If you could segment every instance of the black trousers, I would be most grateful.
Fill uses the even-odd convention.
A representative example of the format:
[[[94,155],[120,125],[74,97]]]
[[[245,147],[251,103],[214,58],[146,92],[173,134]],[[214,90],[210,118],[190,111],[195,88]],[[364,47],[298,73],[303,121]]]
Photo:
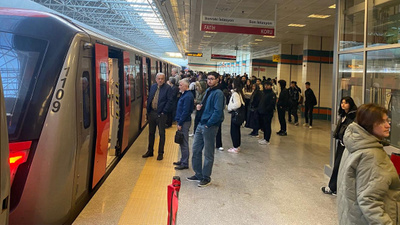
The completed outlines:
[[[313,110],[314,106],[305,105],[305,113],[304,111],[305,117],[305,123],[308,123],[308,119],[310,121],[309,124],[311,126],[312,126],[313,114]]]
[[[285,117],[286,109],[279,107],[278,108],[278,117],[280,125],[281,126],[280,131],[286,132],[286,130],[287,130]]]
[[[273,113],[269,114],[267,114],[262,116],[263,120],[264,134],[264,139],[269,142],[270,140],[272,130],[271,129],[271,124],[273,116]]]
[[[220,123],[216,137],[216,148],[218,148],[222,147],[222,138],[221,129],[221,125]]]
[[[297,123],[298,121],[298,114],[297,112],[298,108],[298,104],[296,103],[292,103],[289,110],[288,111],[288,116],[289,114],[288,121],[291,122],[291,117],[293,114],[294,120],[294,122]]]
[[[328,185],[332,192],[336,192],[337,190],[337,181],[338,173],[342,156],[344,151],[345,147],[343,146],[339,143],[337,143],[337,149],[335,154],[335,158],[334,165],[331,177]]]
[[[167,115],[163,114],[158,115],[156,111],[151,111],[149,117],[148,115],[149,129],[149,135],[148,152],[153,153],[154,151],[153,146],[154,148],[155,136],[156,128],[158,125],[159,134],[160,138],[159,143],[158,154],[161,155],[164,153],[165,137],[165,126],[167,118]]]
[[[236,148],[240,147],[241,143],[241,138],[240,127],[242,126],[238,125],[235,125],[231,119],[231,123],[230,132],[233,145],[234,148]]]

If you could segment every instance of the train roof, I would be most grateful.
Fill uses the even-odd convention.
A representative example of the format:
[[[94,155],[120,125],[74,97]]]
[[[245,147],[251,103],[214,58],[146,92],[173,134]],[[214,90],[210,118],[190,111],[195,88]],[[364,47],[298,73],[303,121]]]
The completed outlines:
[[[37,38],[58,40],[57,36],[62,35],[74,35],[77,33],[85,33],[94,38],[99,39],[110,45],[128,50],[134,51],[149,57],[164,61],[179,67],[179,65],[169,62],[159,57],[132,46],[128,43],[80,22],[55,13],[24,9],[8,8],[0,7],[0,31],[14,33],[27,36],[33,36]]]

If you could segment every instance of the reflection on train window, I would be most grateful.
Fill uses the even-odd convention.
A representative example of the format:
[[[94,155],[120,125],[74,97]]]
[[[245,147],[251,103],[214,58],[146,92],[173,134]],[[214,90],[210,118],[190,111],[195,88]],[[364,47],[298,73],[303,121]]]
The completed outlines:
[[[135,78],[134,80],[133,75],[131,75],[130,78],[130,87],[131,101],[132,103],[135,99]]]
[[[0,72],[3,85],[8,128],[8,133],[12,135],[17,132],[18,123],[23,119],[23,115],[25,115],[26,106],[34,89],[35,82],[31,82],[37,80],[38,70],[41,64],[48,42],[43,40],[27,37],[17,35],[8,33],[0,32]]]
[[[366,79],[365,102],[368,103],[376,103],[388,109],[389,113],[389,118],[391,118],[391,128],[389,140],[392,146],[400,147],[400,74],[400,48],[393,49],[387,49],[375,51],[367,51],[367,70]]]
[[[126,73],[126,79],[125,92],[125,96],[126,96],[125,100],[126,106],[129,106],[129,96],[130,98],[129,94],[130,96],[129,85],[130,85],[129,78],[129,73]]]
[[[101,120],[104,121],[107,117],[107,94],[107,66],[105,62],[101,62],[100,65],[100,98],[101,116]]]
[[[82,102],[83,120],[83,124],[85,129],[89,127],[90,125],[90,84],[89,80],[90,78],[89,73],[88,71],[84,71],[81,79],[82,89]]]
[[[141,87],[142,86],[140,80],[141,82],[140,77],[138,74],[135,78],[135,88],[136,98],[140,98],[141,96],[141,90],[142,92]]]
[[[340,54],[339,59],[338,94],[338,99],[341,99],[343,97],[349,96],[353,98],[357,106],[359,106],[362,104],[362,100],[363,68],[363,53],[354,53],[350,54]]]

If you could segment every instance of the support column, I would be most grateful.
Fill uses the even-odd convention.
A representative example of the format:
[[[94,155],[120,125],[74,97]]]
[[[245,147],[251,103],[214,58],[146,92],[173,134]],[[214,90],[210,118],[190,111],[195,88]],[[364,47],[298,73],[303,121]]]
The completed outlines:
[[[332,99],[331,95],[333,86],[332,74],[333,58],[333,38],[313,36],[305,36],[304,39],[302,77],[300,87],[305,91],[305,82],[311,82],[311,88],[316,96],[318,103],[314,110],[314,119],[319,119],[330,120],[332,114],[331,110],[332,103]]]

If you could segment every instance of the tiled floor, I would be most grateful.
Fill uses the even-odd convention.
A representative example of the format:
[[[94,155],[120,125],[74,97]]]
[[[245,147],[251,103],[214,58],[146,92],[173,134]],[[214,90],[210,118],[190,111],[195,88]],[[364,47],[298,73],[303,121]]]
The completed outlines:
[[[193,175],[193,170],[177,171],[176,175],[181,176],[182,182],[181,190],[179,194],[179,207],[177,224],[187,225],[208,224],[319,224],[327,225],[337,224],[336,205],[336,198],[322,193],[320,187],[328,183],[328,177],[323,174],[324,166],[329,160],[330,122],[316,120],[312,129],[288,124],[288,136],[282,138],[273,132],[270,145],[262,146],[257,143],[257,138],[248,136],[250,130],[242,127],[242,151],[238,154],[229,153],[225,150],[233,146],[229,134],[230,117],[227,113],[222,129],[224,151],[216,151],[211,185],[204,188],[198,188],[196,183],[186,181],[185,177]],[[166,188],[175,173],[172,162],[178,159],[178,147],[172,141],[174,128],[169,128],[168,133],[166,151],[168,155],[162,162],[156,161],[155,157],[145,160],[140,157],[146,151],[148,130],[145,130],[120,162],[73,224],[166,224],[167,220]],[[279,125],[276,115],[273,120],[273,131],[278,131]],[[152,186],[146,181],[155,182]],[[147,190],[147,198],[143,190]],[[143,200],[149,203],[143,204]]]

